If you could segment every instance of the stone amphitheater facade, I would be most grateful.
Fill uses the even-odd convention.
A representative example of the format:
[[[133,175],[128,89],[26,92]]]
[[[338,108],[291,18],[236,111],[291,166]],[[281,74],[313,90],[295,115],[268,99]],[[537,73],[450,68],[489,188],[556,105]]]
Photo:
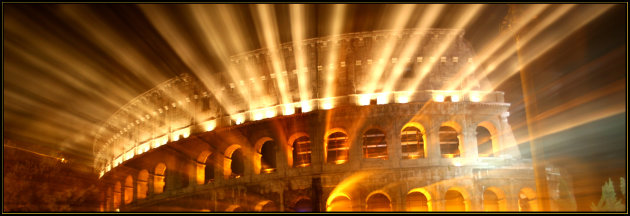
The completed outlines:
[[[462,30],[446,29],[411,30],[365,32],[305,40],[298,44],[287,43],[275,48],[257,50],[231,57],[232,66],[240,70],[256,70],[256,76],[232,82],[224,72],[210,75],[221,85],[208,87],[207,78],[189,74],[182,74],[167,81],[132,100],[104,122],[94,141],[95,169],[100,173],[101,211],[437,211],[537,211],[534,175],[531,160],[522,158],[507,120],[509,104],[504,102],[503,93],[487,91],[485,78],[463,79],[458,86],[473,84],[470,91],[439,90],[455,80],[457,72],[474,64],[474,51],[464,38]],[[384,87],[377,85],[376,92],[366,92],[364,88],[368,72],[376,64],[386,64],[384,75],[388,76],[388,69],[403,63],[404,72],[389,92],[377,92]],[[411,40],[421,40],[416,51],[408,58],[376,59],[375,50],[388,43],[397,45],[392,53],[400,52]],[[560,186],[566,182],[560,170],[549,166],[547,173],[552,199],[561,199]],[[266,102],[254,107],[248,102],[257,99],[249,86],[255,84],[263,87]],[[330,97],[322,97],[326,85],[323,73],[335,73],[334,91]],[[435,65],[413,89],[399,87],[418,80],[420,67],[427,64]],[[285,79],[290,103],[283,103],[276,79]],[[271,70],[272,54],[282,56],[283,72]],[[295,53],[299,50],[307,55],[305,68],[296,68]],[[298,78],[308,78],[306,100],[300,92]],[[339,50],[338,62],[328,63],[326,54],[332,49]],[[444,43],[451,44],[440,56],[431,56]]]

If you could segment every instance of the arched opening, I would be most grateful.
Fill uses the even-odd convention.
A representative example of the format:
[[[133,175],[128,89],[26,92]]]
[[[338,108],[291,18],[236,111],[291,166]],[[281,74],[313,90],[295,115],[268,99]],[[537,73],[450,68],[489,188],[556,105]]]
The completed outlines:
[[[352,204],[350,198],[346,196],[340,196],[337,196],[328,203],[327,207],[327,211],[332,212],[340,211],[344,211],[347,212],[352,211]]]
[[[403,129],[401,133],[401,138],[402,158],[407,159],[424,158],[424,138],[421,130],[416,127],[412,126],[408,126]]]
[[[261,168],[260,173],[271,173],[275,172],[277,167],[276,164],[276,143],[272,140],[268,141],[267,141],[262,145],[261,152]]]
[[[122,188],[121,190],[121,185],[120,181],[119,181],[115,183],[113,197],[113,204],[114,210],[119,209],[120,207],[121,202],[121,198],[122,192],[121,194]]]
[[[499,201],[498,197],[493,191],[489,190],[485,190],[483,194],[483,205],[484,211],[491,212],[495,211],[499,211]]]
[[[229,212],[243,212],[243,208],[242,210],[241,206],[237,205],[231,205],[224,211]]]
[[[147,195],[148,189],[148,182],[149,174],[147,170],[145,169],[144,169],[140,171],[138,175],[137,186],[137,199],[145,199]]]
[[[130,175],[129,174],[126,178],[125,183],[124,196],[124,200],[125,204],[128,204],[132,202],[133,200],[133,177]]]
[[[446,211],[465,211],[466,209],[465,200],[463,195],[459,192],[455,190],[448,190],[445,195],[445,201]]]
[[[422,193],[417,191],[415,191],[408,194],[407,193],[406,200],[406,210],[409,211],[416,211],[420,212],[429,211],[429,201],[427,197]]]
[[[476,129],[477,144],[479,157],[492,157],[494,156],[493,152],[492,137],[490,131],[484,127],[478,126]]]
[[[238,178],[244,175],[244,156],[242,150],[239,148],[234,151],[231,156],[231,162],[230,166],[231,172],[230,178]]]
[[[334,132],[327,137],[327,147],[326,145],[327,153],[327,163],[343,164],[343,163],[347,162],[348,158],[349,147],[347,141],[348,138],[346,134],[342,132]]]
[[[254,210],[258,212],[273,212],[278,211],[275,204],[274,205],[273,201],[267,200],[259,202],[257,205],[256,205]]]
[[[518,203],[519,211],[525,212],[526,211],[538,211],[537,201],[536,198],[536,194],[534,190],[530,188],[524,188],[520,190],[518,199]]]
[[[197,161],[197,184],[204,184],[213,181],[214,177],[214,161],[212,157],[212,153],[209,151],[204,151],[198,156]]]
[[[366,204],[367,205],[366,207],[367,211],[378,211],[376,212],[392,211],[392,208],[390,199],[385,195],[381,193],[377,193],[368,197]]]
[[[443,158],[451,158],[458,157],[460,156],[459,145],[459,141],[458,134],[456,130],[449,126],[442,126],[439,128],[440,150]]]
[[[385,160],[388,159],[387,145],[384,132],[378,129],[370,129],[364,133],[363,138],[363,152],[364,158],[376,158]]]
[[[154,192],[155,194],[159,194],[163,192],[165,189],[165,177],[166,177],[165,173],[166,169],[166,165],[164,163],[160,163],[156,166],[154,174]]]
[[[305,167],[310,165],[311,161],[311,142],[308,136],[303,136],[298,138],[292,143],[293,149],[294,167]]]
[[[301,198],[299,201],[298,200],[294,206],[295,213],[296,212],[311,212],[313,211],[312,206],[312,200],[307,198]]]

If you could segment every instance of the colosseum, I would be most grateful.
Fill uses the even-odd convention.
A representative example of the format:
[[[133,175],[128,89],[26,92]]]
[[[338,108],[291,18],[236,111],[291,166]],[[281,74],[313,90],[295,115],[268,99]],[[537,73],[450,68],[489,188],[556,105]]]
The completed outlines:
[[[254,75],[233,80],[225,72],[205,75],[183,73],[138,96],[120,109],[103,123],[94,141],[95,168],[100,175],[101,211],[141,212],[154,211],[246,212],[267,211],[292,212],[365,211],[538,211],[536,183],[531,159],[522,157],[507,119],[510,104],[504,102],[503,92],[492,91],[475,60],[475,53],[461,29],[410,29],[402,31],[385,31],[363,32],[311,39],[253,51],[230,57],[231,68]],[[561,198],[560,185],[572,183],[561,180],[565,172],[553,167],[546,167],[552,211],[565,210],[553,201]],[[379,52],[391,52],[390,59],[379,58]],[[377,79],[370,75],[374,70],[383,74]],[[330,50],[338,50],[332,58]]]

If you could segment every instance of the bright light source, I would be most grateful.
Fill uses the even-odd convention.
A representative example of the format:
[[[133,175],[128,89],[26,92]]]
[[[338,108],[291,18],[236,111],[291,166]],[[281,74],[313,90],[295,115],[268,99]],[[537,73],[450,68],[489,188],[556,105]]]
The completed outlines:
[[[479,94],[475,93],[474,93],[470,95],[470,100],[473,102],[480,102],[481,100],[481,98]]]
[[[303,113],[311,111],[312,109],[308,101],[302,101],[301,104],[302,111]]]
[[[243,115],[239,115],[235,117],[235,124],[237,125],[242,124],[245,120],[244,116]]]
[[[434,101],[439,102],[443,102],[444,100],[444,95],[436,94],[438,95],[434,95]]]
[[[100,178],[104,175],[104,171],[100,171],[99,178]]]
[[[328,100],[323,101],[322,105],[322,109],[326,110],[331,109],[332,109],[333,105],[332,106],[332,102],[329,98]]]
[[[173,140],[174,141],[178,141],[179,139],[179,135],[177,133],[173,133],[172,141]]]
[[[383,94],[378,94],[377,97],[377,104],[386,104],[388,102],[388,98],[386,93],[381,93]]]
[[[360,106],[362,106],[369,105],[370,103],[371,95],[367,94],[362,94],[364,95],[359,95],[358,102]]]
[[[409,101],[409,96],[407,95],[399,95],[397,98],[397,102],[400,103],[408,103]]]
[[[262,171],[265,173],[273,173],[275,170],[275,168],[267,168]]]
[[[462,162],[457,161],[456,160],[453,164],[453,165],[458,167],[463,165],[460,163]]]
[[[210,131],[214,130],[216,126],[216,121],[214,120],[210,120],[212,121],[206,121],[208,122],[204,123],[205,125],[205,129],[206,131]]]
[[[451,95],[451,101],[454,102],[459,102],[460,98],[459,95]]]
[[[276,112],[275,108],[268,108],[265,112],[266,119],[267,118],[272,118],[276,116]]]
[[[285,104],[284,107],[284,113],[282,114],[287,115],[291,115],[295,113],[295,109],[293,105],[294,104]]]
[[[264,116],[262,111],[254,111],[253,114],[253,120],[255,120],[255,121],[263,119]]]
[[[337,161],[336,159],[335,164],[342,164],[346,162],[348,160],[342,159],[338,160]]]

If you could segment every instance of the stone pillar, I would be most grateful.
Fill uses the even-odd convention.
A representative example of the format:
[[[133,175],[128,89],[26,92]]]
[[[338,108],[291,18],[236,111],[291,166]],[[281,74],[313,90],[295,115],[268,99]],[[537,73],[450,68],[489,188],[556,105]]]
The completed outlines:
[[[477,160],[478,156],[478,149],[476,137],[476,133],[475,129],[467,125],[462,128],[462,132],[459,136],[458,134],[458,138],[460,141],[460,152],[462,152],[461,157],[465,158],[468,160],[474,161]]]
[[[198,185],[203,185],[207,181],[205,178],[205,169],[206,165],[198,162],[196,164],[196,175],[194,179],[196,179],[197,186]]]
[[[224,157],[223,164],[223,173],[224,179],[229,179],[230,175],[231,175],[232,171],[230,166],[232,161],[230,158]]]
[[[441,157],[440,147],[439,140],[439,122],[431,122],[429,126],[427,127],[426,132],[426,138],[425,143],[427,151],[427,158],[431,161],[439,161]]]
[[[256,152],[254,153],[253,154],[253,167],[252,165],[253,173],[256,174],[260,174],[262,163],[261,159],[263,154]],[[245,169],[247,169],[246,167]]]

